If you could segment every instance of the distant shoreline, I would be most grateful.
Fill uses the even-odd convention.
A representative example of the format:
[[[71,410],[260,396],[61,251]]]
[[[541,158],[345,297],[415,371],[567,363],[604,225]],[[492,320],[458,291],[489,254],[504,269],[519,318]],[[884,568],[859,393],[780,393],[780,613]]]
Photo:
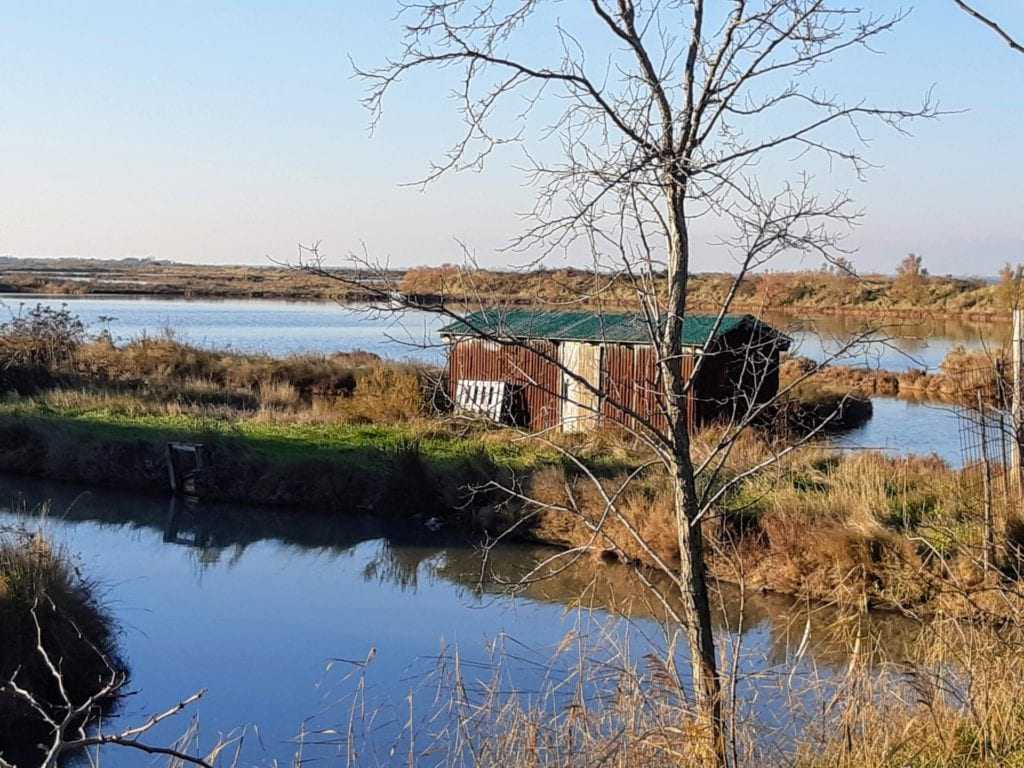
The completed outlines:
[[[337,271],[348,280],[367,280],[366,289],[326,277],[283,267],[218,266],[139,261],[21,260],[0,257],[0,295],[10,298],[46,298],[259,299],[286,301],[314,301],[371,302],[380,299],[380,290],[396,289],[425,303],[478,304],[483,299],[492,304],[549,306],[571,304],[593,308],[621,309],[635,304],[633,288],[626,280],[574,269],[542,270],[521,273],[481,270],[468,273],[450,266],[413,268],[372,275],[351,270]],[[820,272],[761,273],[750,277],[734,300],[733,311],[900,320],[956,319],[973,322],[996,322],[1008,320],[1016,284],[985,279],[924,276],[910,281],[882,275],[856,277]],[[731,276],[704,272],[691,277],[690,306],[695,311],[717,310],[726,294]]]

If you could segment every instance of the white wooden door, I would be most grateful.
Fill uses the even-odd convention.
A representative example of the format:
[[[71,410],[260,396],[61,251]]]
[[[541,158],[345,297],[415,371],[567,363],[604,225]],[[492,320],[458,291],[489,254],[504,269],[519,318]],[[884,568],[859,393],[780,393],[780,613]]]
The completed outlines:
[[[597,424],[600,398],[596,391],[600,383],[601,345],[581,342],[563,342],[560,346],[560,361],[564,369],[562,373],[562,429],[566,432],[579,432],[594,428]],[[579,380],[587,381],[588,386]]]

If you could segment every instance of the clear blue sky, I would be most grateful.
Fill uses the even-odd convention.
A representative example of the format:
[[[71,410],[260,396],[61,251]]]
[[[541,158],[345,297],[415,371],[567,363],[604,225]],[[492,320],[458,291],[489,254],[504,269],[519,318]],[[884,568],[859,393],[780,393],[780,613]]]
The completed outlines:
[[[371,251],[401,266],[458,260],[453,238],[465,240],[487,265],[508,260],[492,253],[520,228],[516,214],[532,197],[512,168],[518,154],[499,155],[486,172],[446,179],[423,192],[399,185],[420,175],[458,129],[444,79],[423,74],[395,92],[378,133],[370,137],[348,57],[370,66],[398,48],[398,29],[391,0],[335,0],[331,2],[185,1],[59,2],[3,2],[0,50],[0,254],[31,256],[79,255],[102,258],[140,256],[209,263],[265,263],[266,254],[288,259],[298,243],[320,238],[335,261],[364,241]],[[880,101],[914,104],[932,83],[944,107],[970,111],[917,127],[913,139],[877,132],[867,157],[881,167],[850,189],[867,216],[853,237],[860,269],[888,271],[905,252],[917,251],[934,273],[993,274],[1002,262],[1024,260],[1024,61],[944,0],[919,0],[910,20],[884,42],[885,56],[846,59],[834,68],[834,87],[852,99],[864,93]],[[978,0],[979,5],[1024,37],[1024,1]],[[862,0],[882,11],[898,7],[887,0]],[[701,269],[725,267],[705,257]]]

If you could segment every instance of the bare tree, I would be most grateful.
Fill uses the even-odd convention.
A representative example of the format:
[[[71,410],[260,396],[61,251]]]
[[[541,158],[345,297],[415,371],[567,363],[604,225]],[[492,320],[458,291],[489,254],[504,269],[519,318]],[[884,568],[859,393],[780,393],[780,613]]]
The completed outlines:
[[[659,418],[648,418],[631,403],[585,379],[532,340],[474,325],[463,310],[445,301],[426,303],[402,292],[391,273],[365,255],[354,258],[374,281],[358,280],[325,268],[316,247],[300,259],[300,267],[353,285],[398,307],[426,309],[462,322],[493,344],[527,348],[548,361],[598,402],[612,401],[623,425],[649,447],[672,481],[680,565],[673,578],[681,593],[681,615],[691,650],[697,719],[715,764],[726,763],[721,679],[712,628],[704,524],[732,488],[790,451],[799,441],[775,453],[771,459],[725,479],[724,469],[739,436],[765,415],[777,398],[751,397],[728,410],[722,435],[709,451],[695,455],[686,401],[714,349],[711,342],[750,273],[784,252],[807,255],[844,267],[849,263],[842,233],[860,217],[845,192],[818,193],[808,165],[846,165],[859,178],[869,167],[860,150],[869,123],[905,133],[910,121],[939,114],[929,95],[914,108],[878,106],[832,94],[822,84],[831,60],[858,49],[867,51],[904,18],[903,12],[884,17],[824,0],[739,0],[711,5],[701,0],[592,0],[569,7],[532,0],[429,0],[402,5],[405,35],[401,54],[379,69],[357,70],[369,85],[366,105],[377,123],[386,98],[403,78],[428,67],[456,73],[455,97],[466,129],[421,180],[424,185],[450,172],[478,168],[509,143],[521,144],[537,198],[526,225],[509,246],[532,268],[554,253],[586,253],[595,279],[571,301],[600,309],[610,285],[628,284],[634,308],[656,352],[657,381],[652,388]],[[703,246],[731,263],[733,275],[718,298],[708,342],[693,356],[682,342],[693,260],[704,227],[721,233]],[[759,170],[768,162],[780,162],[793,176],[770,186]],[[771,351],[752,347],[744,354],[744,369]],[[614,515],[617,493],[605,494],[607,514]],[[496,297],[480,295],[479,306],[494,306]]]
[[[973,5],[969,4],[963,0],[953,0],[954,3],[963,11],[991,30],[1009,46],[1013,50],[1019,53],[1024,53],[1024,46],[1006,31],[1002,25],[994,20],[989,16],[977,10]]]

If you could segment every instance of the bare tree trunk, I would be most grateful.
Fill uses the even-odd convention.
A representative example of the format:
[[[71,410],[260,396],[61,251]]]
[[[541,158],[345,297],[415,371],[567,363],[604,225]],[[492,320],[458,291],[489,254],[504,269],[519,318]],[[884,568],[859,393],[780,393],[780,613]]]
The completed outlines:
[[[692,467],[687,460],[684,466],[677,467],[676,478],[675,506],[682,582],[682,611],[691,652],[691,662],[698,721],[702,734],[706,735],[708,748],[715,765],[725,765],[725,738],[721,702],[721,683],[718,669],[712,624],[702,528],[700,521],[694,522],[698,514]]]
[[[687,373],[684,369],[682,344],[689,270],[689,235],[685,210],[685,186],[671,178],[666,185],[670,239],[668,272],[669,304],[662,346],[663,385],[673,440],[673,469],[676,525],[680,557],[681,593],[683,612],[691,653],[691,663],[698,721],[714,765],[725,765],[725,742],[721,708],[721,684],[718,669],[708,587],[703,535],[694,469],[691,458],[687,400],[688,396]]]

